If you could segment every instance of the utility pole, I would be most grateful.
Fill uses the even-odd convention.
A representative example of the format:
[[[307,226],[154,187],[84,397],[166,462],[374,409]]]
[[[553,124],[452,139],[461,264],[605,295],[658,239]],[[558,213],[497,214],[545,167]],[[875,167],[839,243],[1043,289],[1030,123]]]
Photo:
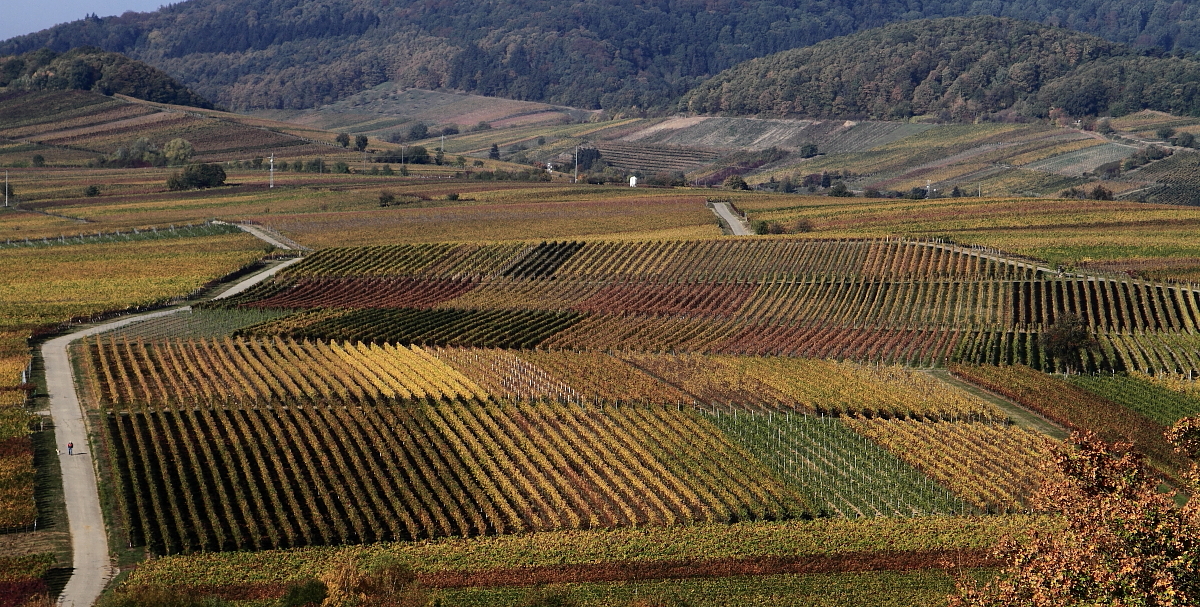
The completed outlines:
[[[573,183],[577,184],[578,180],[578,173],[579,151],[579,145],[577,145],[575,152],[574,175],[574,179]]]
[[[274,162],[273,153],[272,153],[269,160],[270,164],[270,170],[269,168],[270,176],[270,183],[269,187],[272,188],[274,187]]]
[[[9,199],[8,192],[9,194],[8,176],[8,172],[6,169],[5,174],[5,185],[4,189],[5,207],[9,207]]]

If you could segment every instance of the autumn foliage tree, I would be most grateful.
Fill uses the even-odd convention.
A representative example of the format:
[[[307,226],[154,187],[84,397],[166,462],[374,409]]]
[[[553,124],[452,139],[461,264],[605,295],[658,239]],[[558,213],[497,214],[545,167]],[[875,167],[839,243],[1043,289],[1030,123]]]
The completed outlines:
[[[1063,515],[1063,528],[1033,533],[1025,542],[1007,541],[999,550],[1010,564],[996,580],[981,586],[967,579],[959,583],[960,595],[950,598],[951,607],[1020,607],[1127,606],[1168,607],[1200,604],[1200,500],[1189,500],[1185,506],[1177,506],[1175,493],[1159,492],[1159,480],[1128,443],[1108,444],[1091,434],[1076,432],[1067,444],[1056,450],[1054,463],[1064,474],[1045,484],[1033,502],[1038,509]],[[1194,460],[1200,451],[1200,418],[1184,418],[1165,433],[1181,454]],[[1200,475],[1195,464],[1184,476],[1186,493],[1195,494],[1200,487]]]

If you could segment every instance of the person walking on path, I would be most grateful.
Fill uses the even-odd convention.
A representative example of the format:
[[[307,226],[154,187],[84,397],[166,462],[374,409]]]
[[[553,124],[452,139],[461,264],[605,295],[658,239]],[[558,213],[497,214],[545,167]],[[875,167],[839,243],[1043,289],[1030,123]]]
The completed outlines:
[[[68,455],[73,455],[73,442],[68,442],[67,446],[68,450]]]

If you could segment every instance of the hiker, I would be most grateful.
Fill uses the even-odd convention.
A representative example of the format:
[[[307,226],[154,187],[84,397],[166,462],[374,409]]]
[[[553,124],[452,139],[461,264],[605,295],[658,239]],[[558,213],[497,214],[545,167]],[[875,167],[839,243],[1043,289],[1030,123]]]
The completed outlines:
[[[68,455],[73,455],[73,442],[68,442],[67,446],[68,450]]]

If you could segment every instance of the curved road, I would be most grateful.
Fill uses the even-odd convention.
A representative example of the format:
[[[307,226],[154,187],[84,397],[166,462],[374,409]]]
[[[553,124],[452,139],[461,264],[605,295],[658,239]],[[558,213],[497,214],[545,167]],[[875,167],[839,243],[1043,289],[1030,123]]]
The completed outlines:
[[[96,472],[82,406],[78,398],[68,353],[70,343],[79,339],[136,322],[190,310],[186,305],[178,308],[126,317],[52,339],[44,343],[41,350],[44,363],[47,392],[59,451],[65,500],[72,545],[74,571],[59,598],[60,607],[92,607],[114,573],[110,560],[108,541],[98,494]],[[247,277],[219,295],[217,299],[236,295],[302,258],[296,258]],[[75,444],[73,455],[68,453],[68,442]]]

